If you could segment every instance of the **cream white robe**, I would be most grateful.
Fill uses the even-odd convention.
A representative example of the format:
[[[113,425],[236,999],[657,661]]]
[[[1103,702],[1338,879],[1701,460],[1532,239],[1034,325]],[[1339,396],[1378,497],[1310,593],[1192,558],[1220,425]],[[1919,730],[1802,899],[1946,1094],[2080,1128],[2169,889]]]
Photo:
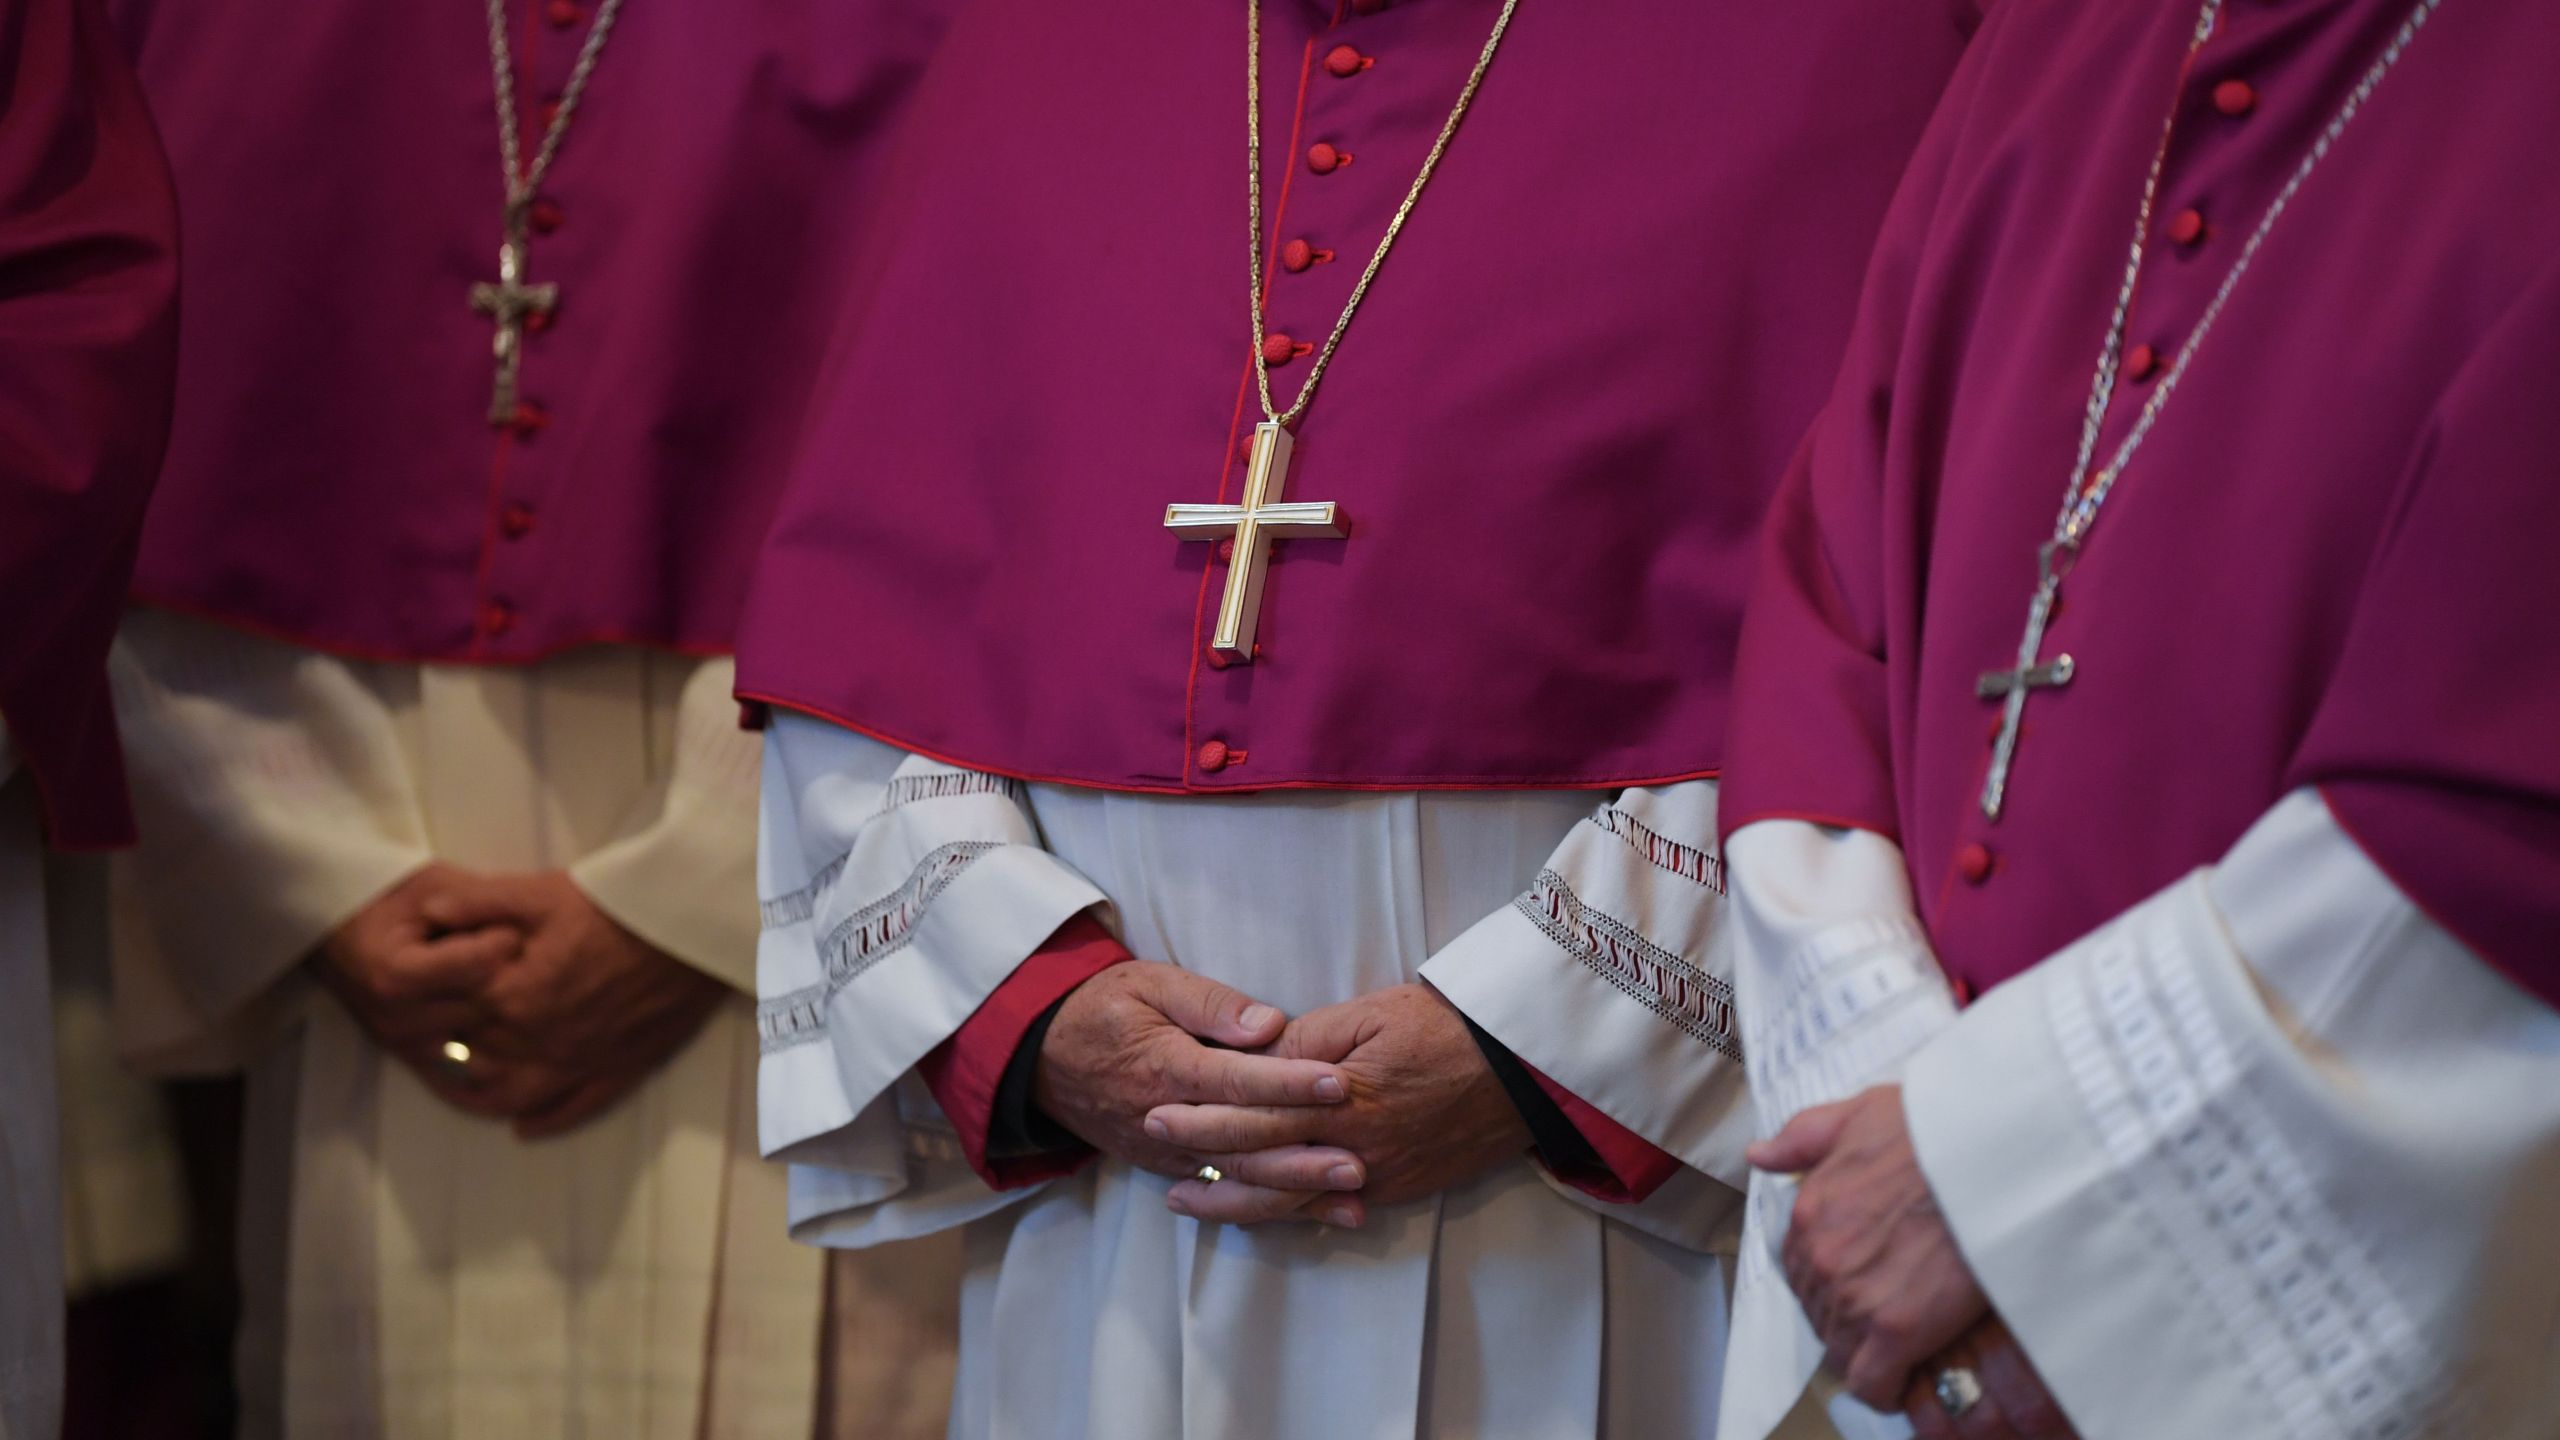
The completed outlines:
[[[2560,1013],[2482,964],[2408,901],[2337,826],[2315,792],[2297,792],[2272,809],[2218,864],[2195,872],[1957,1014],[1912,912],[1898,849],[1878,836],[1773,820],[1733,836],[1740,986],[1761,1128],[1771,1132],[1799,1109],[1899,1078],[1920,1165],[1985,1290],[2087,1440],[2403,1440],[2539,1440],[2560,1433]],[[1778,1177],[1755,1176],[1736,1314],[1726,1431],[1742,1440],[1772,1433],[1820,1356],[1773,1260],[1794,1190]],[[1908,1435],[1908,1427],[1833,1396],[1829,1416],[1851,1437]],[[1820,1433],[1801,1409],[1788,1433]]]
[[[60,1129],[63,1246],[66,1291],[73,1303],[102,1292],[172,1274],[184,1264],[189,1243],[189,1198],[172,1115],[160,1090],[120,1059],[113,1029],[107,945],[107,858],[102,855],[48,855],[46,885]]]
[[[158,612],[130,618],[113,664],[145,840],[119,878],[118,998],[129,1051],[158,1065],[245,1067],[250,1109],[243,1249],[249,1300],[241,1353],[249,1434],[396,1440],[508,1437],[807,1437],[816,1432],[823,1355],[835,1434],[898,1437],[938,1434],[948,1389],[957,1254],[910,1247],[833,1269],[779,1237],[784,1177],[754,1156],[751,854],[757,739],[737,729],[728,664],[619,649],[583,651],[522,671],[350,662]],[[301,968],[316,943],[369,900],[431,858],[488,868],[562,867],[617,922],[742,992],[635,1094],[569,1136],[532,1145],[443,1105],[400,1064],[386,1060]]]
[[[1692,1163],[1738,1179],[1743,1110],[1722,981],[1701,969],[1718,906],[1711,784],[1624,793],[1271,794],[1230,800],[1136,796],[1014,782],[940,765],[829,725],[785,714],[768,734],[761,872],[767,926],[760,958],[763,1143],[792,1162],[793,1232],[823,1246],[857,1246],[965,1226],[970,1254],[954,1437],[1071,1440],[1407,1440],[1411,1437],[1705,1437],[1712,1432],[1739,1192],[1691,1168],[1641,1206],[1604,1207],[1553,1181],[1525,1157],[1440,1197],[1373,1212],[1361,1231],[1205,1225],[1164,1209],[1165,1180],[1110,1161],[1029,1191],[993,1193],[962,1162],[956,1138],[911,1069],[1063,921],[1093,906],[1143,960],[1176,962],[1297,1014],[1424,975],[1520,1055]],[[1724,1101],[1666,1107],[1665,1092]]]
[[[54,1440],[60,1425],[63,1376],[63,1272],[58,1217],[59,1186],[42,855],[32,781],[20,773],[5,727],[0,727],[0,1440]]]

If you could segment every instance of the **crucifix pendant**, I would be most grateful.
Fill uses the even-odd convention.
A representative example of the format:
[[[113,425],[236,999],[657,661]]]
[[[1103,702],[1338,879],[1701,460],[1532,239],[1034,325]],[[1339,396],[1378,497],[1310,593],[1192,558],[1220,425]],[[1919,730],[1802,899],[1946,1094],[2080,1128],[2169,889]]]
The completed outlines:
[[[474,311],[491,317],[494,328],[492,347],[495,373],[488,422],[500,428],[513,422],[518,408],[518,384],[525,328],[530,317],[551,315],[558,302],[558,286],[553,283],[526,285],[523,280],[526,245],[523,207],[511,204],[499,257],[499,280],[473,284],[470,298]]]
[[[2063,578],[2055,566],[2058,542],[2048,542],[2039,551],[2039,578],[2015,664],[2010,669],[1987,672],[1977,680],[1977,697],[2003,700],[2002,719],[1980,803],[1984,816],[1993,822],[2000,818],[2029,693],[2036,689],[2057,689],[2070,684],[2076,669],[2073,657],[2066,652],[2048,664],[2037,661]]]
[[[1333,502],[1285,502],[1281,501],[1294,444],[1291,432],[1274,420],[1256,425],[1247,477],[1240,505],[1174,504],[1167,507],[1164,525],[1183,540],[1213,541],[1233,537],[1234,545],[1211,648],[1232,661],[1250,664],[1271,542],[1285,537],[1344,537],[1347,523]]]

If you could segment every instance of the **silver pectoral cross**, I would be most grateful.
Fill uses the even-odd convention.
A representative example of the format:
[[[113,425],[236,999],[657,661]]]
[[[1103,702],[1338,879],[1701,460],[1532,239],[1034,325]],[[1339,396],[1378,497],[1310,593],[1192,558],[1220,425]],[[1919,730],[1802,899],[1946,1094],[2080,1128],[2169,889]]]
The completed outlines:
[[[1249,663],[1253,657],[1255,632],[1271,542],[1294,537],[1343,537],[1347,523],[1333,502],[1283,502],[1281,498],[1293,449],[1293,436],[1275,420],[1256,425],[1250,464],[1240,505],[1169,504],[1164,524],[1182,539],[1213,541],[1233,536],[1234,547],[1211,648],[1233,661]]]
[[[2057,542],[2048,542],[2039,552],[2039,578],[2015,664],[2010,669],[1986,672],[1977,680],[1977,697],[2003,700],[2002,719],[1980,803],[1985,818],[1996,821],[2002,812],[2008,778],[2017,746],[2029,694],[2036,689],[2057,689],[2069,685],[2076,669],[2073,657],[2066,652],[2047,664],[2037,662],[2063,577],[2056,567]]]
[[[521,215],[511,214],[499,256],[499,280],[477,283],[471,289],[471,304],[476,312],[489,316],[494,323],[493,354],[495,369],[489,424],[500,427],[513,422],[518,406],[518,383],[526,321],[534,315],[548,316],[558,304],[558,287],[555,283],[524,284],[525,229]]]

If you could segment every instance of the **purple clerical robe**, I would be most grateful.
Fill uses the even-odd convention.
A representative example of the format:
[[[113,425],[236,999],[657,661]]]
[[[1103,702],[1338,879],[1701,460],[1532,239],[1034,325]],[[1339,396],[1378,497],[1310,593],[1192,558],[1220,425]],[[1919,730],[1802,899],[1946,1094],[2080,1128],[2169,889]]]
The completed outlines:
[[[1864,258],[1902,166],[1963,46],[1970,6],[1899,0],[1524,2],[1481,90],[1297,428],[1288,498],[1339,503],[1348,538],[1286,540],[1268,574],[1252,663],[1227,663],[1209,647],[1227,557],[1166,531],[1167,504],[1238,499],[1259,362],[1288,406],[1455,101],[1500,9],[1494,0],[1266,0],[1262,20],[1267,361],[1255,357],[1248,305],[1244,6],[1182,2],[1121,14],[1039,0],[971,0],[921,89],[778,522],[762,557],[741,646],[741,691],[961,765],[1013,776],[1127,790],[1207,793],[1275,787],[1593,787],[1707,776],[1722,766],[1730,658],[1764,504],[1840,358]]]
[[[175,353],[176,217],[165,162],[125,57],[94,0],[8,0],[0,5],[0,717],[40,789],[49,840],[68,849],[127,843],[133,827],[104,669],[166,433]]]
[[[2231,4],[2190,63],[2195,0],[1997,5],[1889,220],[1845,373],[1778,504],[1744,650],[1725,828],[1786,816],[1870,829],[1899,841],[1935,950],[1957,978],[1980,989],[2014,975],[2227,848],[2283,795],[2310,786],[2388,876],[2479,954],[2547,998],[2560,998],[2560,571],[2560,184],[2548,139],[2560,131],[2560,7],[2446,0],[2290,204],[2114,492],[2066,585],[2042,658],[2071,654],[2077,674],[2031,700],[2000,820],[1979,809],[1997,706],[1975,696],[1977,676],[2014,663],[2042,542],[2060,505],[2148,166],[2174,120],[2102,456],[2113,452],[2309,147],[2414,9],[2413,0]]]
[[[363,0],[116,0],[169,146],[189,230],[176,435],[136,580],[139,598],[344,654],[403,660],[523,663],[586,642],[624,642],[696,652],[724,651],[842,286],[884,137],[941,29],[949,0],[777,0],[751,5],[636,0],[621,11],[532,212],[527,280],[560,286],[556,313],[525,340],[520,409],[492,428],[492,321],[471,303],[474,283],[497,280],[503,191],[488,31],[480,4]],[[508,0],[523,153],[530,158],[598,12],[593,0]]]

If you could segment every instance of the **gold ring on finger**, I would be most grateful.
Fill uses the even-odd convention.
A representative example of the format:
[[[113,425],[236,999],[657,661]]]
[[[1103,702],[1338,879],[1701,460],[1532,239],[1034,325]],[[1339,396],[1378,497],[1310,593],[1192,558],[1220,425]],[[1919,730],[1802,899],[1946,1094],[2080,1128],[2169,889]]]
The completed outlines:
[[[436,1056],[441,1067],[457,1083],[468,1083],[473,1079],[471,1064],[475,1052],[469,1044],[457,1037],[443,1041]]]

